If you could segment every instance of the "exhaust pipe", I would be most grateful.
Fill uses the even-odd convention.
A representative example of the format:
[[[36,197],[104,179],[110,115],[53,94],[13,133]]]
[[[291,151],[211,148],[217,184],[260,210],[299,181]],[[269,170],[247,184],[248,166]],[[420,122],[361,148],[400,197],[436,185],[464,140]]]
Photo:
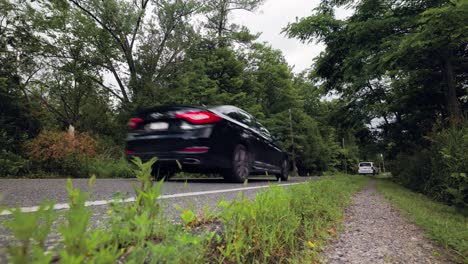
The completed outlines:
[[[195,158],[184,158],[182,163],[187,164],[199,164],[200,162],[200,160]]]

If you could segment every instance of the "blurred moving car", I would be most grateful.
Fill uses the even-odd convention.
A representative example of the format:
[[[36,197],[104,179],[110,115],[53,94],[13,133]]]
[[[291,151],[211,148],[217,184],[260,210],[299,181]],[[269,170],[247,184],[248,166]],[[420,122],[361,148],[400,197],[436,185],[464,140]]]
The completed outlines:
[[[378,172],[378,168],[374,166],[373,162],[360,162],[358,166],[358,174],[365,174],[370,175],[368,174],[376,175]]]
[[[208,108],[202,107],[169,105],[146,109],[138,113],[129,120],[126,153],[128,159],[138,155],[144,162],[154,157],[158,158],[157,164],[153,169],[153,175],[157,178],[168,177],[179,170],[188,172],[211,173],[221,173],[227,181],[244,182],[250,174],[266,174],[275,175],[283,181],[287,181],[289,173],[289,162],[287,154],[278,147],[268,130],[261,125],[254,117],[243,110],[233,106],[225,105]]]

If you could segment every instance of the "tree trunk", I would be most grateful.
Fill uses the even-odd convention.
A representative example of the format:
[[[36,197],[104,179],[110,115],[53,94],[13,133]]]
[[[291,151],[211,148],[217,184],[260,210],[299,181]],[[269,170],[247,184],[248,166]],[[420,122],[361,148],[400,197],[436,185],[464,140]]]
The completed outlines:
[[[225,40],[223,39],[223,35],[227,18],[227,11],[228,5],[227,1],[222,0],[224,1],[221,2],[219,13],[220,11],[218,24],[217,26],[218,48],[225,47]]]
[[[449,118],[451,124],[458,124],[461,119],[461,114],[460,105],[456,93],[456,89],[455,78],[451,59],[451,55],[448,51],[444,57],[443,56],[443,61],[444,67],[443,67],[446,85],[444,86],[444,90],[446,101],[446,105]]]
[[[291,140],[292,152],[291,150],[292,156],[292,167],[293,173],[292,171],[293,176],[298,176],[298,169],[296,164],[296,160],[294,148],[294,137],[292,125],[292,118],[291,109],[289,109],[289,113],[290,131]]]

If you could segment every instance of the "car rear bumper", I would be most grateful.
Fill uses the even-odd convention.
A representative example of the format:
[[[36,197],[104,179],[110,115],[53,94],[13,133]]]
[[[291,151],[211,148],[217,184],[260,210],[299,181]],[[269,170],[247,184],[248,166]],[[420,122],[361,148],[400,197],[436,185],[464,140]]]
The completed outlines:
[[[154,152],[150,153],[146,152],[147,153],[141,153],[127,154],[127,159],[131,161],[134,157],[138,157],[144,162],[149,160],[154,157],[158,158],[156,163],[167,168],[172,168],[175,170],[179,170],[189,172],[218,172],[231,167],[230,158],[226,157],[222,155],[217,155],[214,153],[196,153],[186,154],[171,152]]]
[[[144,161],[147,161],[154,157],[158,159],[157,164],[166,167],[171,167],[176,170],[180,170],[188,172],[198,172],[202,173],[217,172],[224,169],[230,168],[231,164],[232,147],[229,140],[216,134],[213,134],[208,138],[203,137],[175,135],[156,135],[134,136],[127,138],[127,159],[131,160],[134,156],[139,157]],[[204,131],[207,129],[211,132],[211,127],[207,127]]]

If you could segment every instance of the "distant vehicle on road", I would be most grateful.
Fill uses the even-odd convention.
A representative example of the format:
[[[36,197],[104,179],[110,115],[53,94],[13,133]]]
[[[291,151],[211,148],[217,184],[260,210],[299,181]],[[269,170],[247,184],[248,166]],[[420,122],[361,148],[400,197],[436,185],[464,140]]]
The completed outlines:
[[[378,168],[374,166],[373,162],[360,162],[358,166],[358,172],[359,174],[368,175],[370,174],[375,175],[378,173]]]
[[[153,174],[156,178],[169,177],[180,169],[187,172],[208,173],[221,173],[227,181],[243,182],[252,174],[264,174],[275,175],[283,181],[287,181],[289,173],[289,162],[287,154],[276,145],[275,141],[267,129],[260,124],[252,115],[237,107],[226,105],[207,108],[203,107],[169,105],[146,109],[138,113],[129,120],[126,153],[128,159],[138,155],[144,162],[156,156],[158,160],[153,169]]]

